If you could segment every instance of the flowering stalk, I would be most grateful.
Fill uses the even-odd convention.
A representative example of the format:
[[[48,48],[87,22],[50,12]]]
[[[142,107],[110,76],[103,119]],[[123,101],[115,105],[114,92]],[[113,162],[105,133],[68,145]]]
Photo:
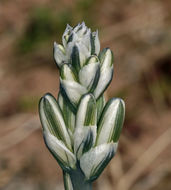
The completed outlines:
[[[62,38],[63,46],[54,42],[54,60],[60,72],[60,89],[57,100],[51,94],[47,93],[40,99],[39,108],[40,119],[43,127],[43,134],[46,146],[55,158],[63,170],[65,190],[92,190],[92,182],[97,179],[116,152],[120,135],[124,120],[125,110],[124,102],[119,98],[112,98],[106,103],[103,95],[105,91],[112,79],[113,73],[113,53],[109,48],[105,48],[100,53],[100,44],[98,36],[98,31],[94,32],[87,28],[84,22],[75,27],[67,26]]]

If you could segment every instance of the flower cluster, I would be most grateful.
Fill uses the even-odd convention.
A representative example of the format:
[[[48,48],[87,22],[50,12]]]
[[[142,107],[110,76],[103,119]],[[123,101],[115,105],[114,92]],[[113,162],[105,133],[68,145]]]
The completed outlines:
[[[124,119],[125,109],[124,102],[119,98],[112,98],[106,103],[103,94],[112,79],[113,73],[113,53],[109,48],[105,48],[100,53],[100,44],[98,34],[98,32],[91,32],[91,30],[85,26],[84,22],[75,27],[67,26],[62,38],[63,46],[54,42],[54,59],[60,71],[60,91],[57,100],[49,93],[42,97],[40,101],[39,108],[40,117],[43,128],[44,139],[47,146],[66,174],[69,174],[73,171],[79,168],[85,177],[85,180],[92,181],[98,177],[115,154]],[[68,184],[70,175],[67,175]]]

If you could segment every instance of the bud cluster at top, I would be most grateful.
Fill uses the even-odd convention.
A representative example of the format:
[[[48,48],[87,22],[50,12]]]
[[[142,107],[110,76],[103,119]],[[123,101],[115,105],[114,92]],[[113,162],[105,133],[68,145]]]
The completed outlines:
[[[54,45],[54,58],[58,67],[60,67],[65,63],[72,64],[72,58],[76,52],[77,54],[78,52],[79,56],[80,66],[83,66],[85,63],[88,57],[89,57],[92,55],[98,55],[100,50],[100,44],[98,36],[98,31],[96,32],[91,32],[91,29],[87,28],[87,25],[86,27],[84,21],[82,24],[78,24],[77,26],[73,28],[69,25],[67,25],[66,29],[62,37],[63,46],[55,42]],[[74,67],[74,62],[73,65]]]

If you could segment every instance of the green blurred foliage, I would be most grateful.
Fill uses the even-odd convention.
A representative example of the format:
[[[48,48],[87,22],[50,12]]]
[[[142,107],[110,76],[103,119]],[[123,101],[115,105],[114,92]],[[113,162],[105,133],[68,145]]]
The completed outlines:
[[[22,35],[17,40],[16,50],[20,55],[33,52],[34,50],[37,51],[37,49],[42,47],[43,45],[49,41],[54,39],[60,43],[61,41],[61,37],[65,29],[67,22],[71,25],[75,25],[79,22],[85,21],[87,25],[93,29],[95,29],[95,22],[93,19],[94,12],[93,9],[95,6],[96,0],[95,1],[91,0],[78,0],[72,8],[67,8],[63,10],[57,11],[54,9],[50,7],[43,7],[45,6],[35,8],[31,12],[29,17],[29,21]]]
[[[66,24],[71,22],[71,18],[68,10],[65,11],[54,13],[50,8],[46,7],[40,7],[42,8],[37,8],[31,13],[30,20],[23,34],[19,40],[18,41],[17,45],[17,49],[19,53],[27,53],[34,50],[38,48],[41,43],[44,43],[51,39],[55,37],[58,38],[63,32],[65,28]]]

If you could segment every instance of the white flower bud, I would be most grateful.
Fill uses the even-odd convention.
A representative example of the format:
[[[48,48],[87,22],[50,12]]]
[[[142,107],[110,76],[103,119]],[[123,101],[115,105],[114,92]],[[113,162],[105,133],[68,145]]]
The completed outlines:
[[[122,100],[118,98],[114,98],[110,100],[109,100],[104,108],[98,126],[97,139],[96,144],[99,145],[105,143],[112,142],[110,141],[116,142],[120,139],[119,138],[122,128],[124,119],[125,111],[125,106],[123,100]]]
[[[79,72],[79,79],[80,83],[88,89],[88,91],[91,91],[93,86],[93,90],[95,88],[99,79],[100,75],[100,64],[97,56],[91,56],[87,62],[84,66]]]
[[[91,149],[80,158],[80,166],[85,175],[87,180],[91,180],[92,181],[96,179],[101,173],[109,162],[113,157],[116,151],[117,147],[117,143],[111,143],[107,144],[104,144],[97,146],[96,147]]]
[[[98,29],[96,32],[92,32],[91,37],[91,54],[95,54],[98,55],[100,51],[100,43],[98,35]]]
[[[57,160],[60,165],[64,170],[68,171],[76,168],[76,158],[74,154],[69,150],[61,140],[59,140],[54,136],[46,131],[44,131],[44,137],[46,145],[53,155]]]
[[[96,125],[97,115],[96,102],[93,96],[94,95],[88,94],[86,95],[84,95],[80,102],[76,116],[76,127],[74,135],[74,151],[77,157],[78,160],[82,154],[87,151],[94,145],[96,137]]]
[[[62,112],[63,112],[63,115],[66,126],[70,131],[67,131],[73,133],[75,128],[75,115],[72,110],[70,106],[67,102],[63,97],[61,93],[59,93],[58,98],[58,103]],[[74,134],[70,135],[72,141],[72,139],[73,135]]]
[[[77,106],[80,100],[81,96],[85,94],[87,91],[87,89],[83,86],[81,85],[77,82],[73,81],[69,81],[60,79],[61,89],[61,93],[69,99],[69,102],[67,103],[71,103],[74,108],[74,110]]]
[[[70,136],[69,135],[60,109],[57,102],[54,97],[50,94],[46,94],[43,98],[41,98],[39,105],[39,111],[40,117],[44,131],[45,131],[54,135],[58,139],[63,141],[69,149],[72,149],[71,144]]]
[[[59,44],[58,45],[55,41],[54,44],[54,50],[53,48],[54,59],[56,63],[59,68],[63,65],[66,60],[65,50],[63,46]]]
[[[67,26],[62,37],[62,41],[65,48],[66,48],[66,47],[68,40],[73,28],[68,24],[67,25]]]
[[[101,54],[100,58],[101,66],[100,73],[100,77],[97,85],[94,91],[94,96],[95,94],[96,99],[105,91],[112,79],[113,73],[113,54],[111,50],[109,49],[104,49]]]

